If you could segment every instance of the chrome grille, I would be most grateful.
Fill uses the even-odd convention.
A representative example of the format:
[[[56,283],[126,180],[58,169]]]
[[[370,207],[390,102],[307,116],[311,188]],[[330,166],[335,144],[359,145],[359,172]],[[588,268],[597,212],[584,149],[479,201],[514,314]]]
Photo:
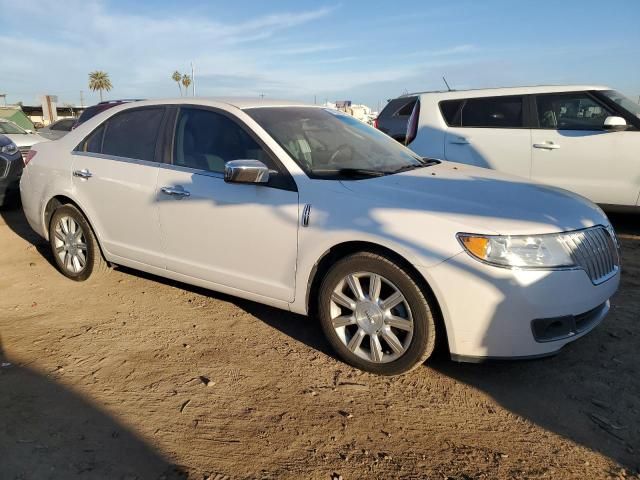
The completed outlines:
[[[619,254],[616,240],[608,230],[602,227],[595,227],[584,230],[566,233],[562,236],[564,243],[576,265],[585,270],[594,285],[604,282],[618,271],[619,265]]]

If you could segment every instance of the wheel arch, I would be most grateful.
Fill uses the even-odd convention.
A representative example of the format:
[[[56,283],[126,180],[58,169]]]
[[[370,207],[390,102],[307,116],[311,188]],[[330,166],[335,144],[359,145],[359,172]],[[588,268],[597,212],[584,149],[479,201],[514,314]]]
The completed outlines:
[[[94,226],[82,207],[73,199],[68,196],[63,194],[59,194],[52,197],[47,203],[43,212],[45,229],[48,238],[51,220],[56,209],[64,205],[71,205],[78,209],[85,219],[91,229],[100,250],[100,253],[107,262],[104,250],[101,244],[100,236],[98,235]]]
[[[326,250],[312,268],[307,284],[305,303],[308,315],[313,316],[317,315],[317,306],[316,301],[322,280],[333,263],[349,255],[360,252],[368,252],[380,255],[392,261],[403,268],[412,278],[420,288],[429,301],[436,308],[432,312],[436,326],[436,350],[448,348],[448,338],[442,310],[434,291],[422,274],[403,256],[391,249],[382,245],[366,241],[348,241],[337,244]]]

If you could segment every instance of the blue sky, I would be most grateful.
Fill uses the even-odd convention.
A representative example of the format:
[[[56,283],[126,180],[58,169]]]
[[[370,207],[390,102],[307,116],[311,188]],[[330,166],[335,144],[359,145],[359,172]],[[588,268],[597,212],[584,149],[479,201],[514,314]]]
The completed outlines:
[[[0,34],[1,59],[0,93],[8,93],[8,102],[37,103],[37,98],[44,93],[59,95],[60,102],[78,103],[81,89],[88,104],[98,101],[98,94],[88,91],[88,72],[98,69],[109,72],[114,88],[105,98],[153,98],[179,95],[177,86],[169,77],[175,69],[188,73],[191,60],[195,63],[197,95],[265,96],[314,101],[348,99],[374,107],[404,92],[443,88],[441,76],[445,74],[453,88],[464,88],[552,83],[593,83],[611,85],[637,100],[640,93],[640,66],[638,48],[640,41],[640,0],[620,0],[613,2],[578,0],[401,1],[262,1],[258,0],[188,1],[60,0],[0,0],[3,24]]]

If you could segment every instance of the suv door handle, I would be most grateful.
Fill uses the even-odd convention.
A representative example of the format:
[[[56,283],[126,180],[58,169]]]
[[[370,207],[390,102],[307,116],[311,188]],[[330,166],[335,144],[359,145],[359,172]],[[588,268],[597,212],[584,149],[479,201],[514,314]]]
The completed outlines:
[[[174,187],[161,187],[161,192],[168,195],[180,197],[189,197],[191,193],[183,189],[181,189]]]
[[[469,140],[466,137],[458,136],[449,140],[450,145],[451,144],[455,144],[464,145],[469,144]]]
[[[534,148],[550,150],[555,150],[560,148],[560,145],[555,144],[551,142],[547,142],[543,143],[539,143],[533,144]]]
[[[73,176],[86,179],[90,178],[93,176],[91,172],[87,169],[82,169],[84,170],[77,170],[73,171]]]

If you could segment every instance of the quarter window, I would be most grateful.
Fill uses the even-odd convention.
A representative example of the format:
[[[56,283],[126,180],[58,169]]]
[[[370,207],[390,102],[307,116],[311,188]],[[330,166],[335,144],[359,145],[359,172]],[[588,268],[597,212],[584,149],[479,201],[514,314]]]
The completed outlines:
[[[111,117],[106,123],[101,153],[116,156],[149,161],[154,161],[156,143],[164,111],[164,108],[146,108],[144,109],[128,110]]]
[[[178,116],[174,146],[174,156],[173,161],[175,165],[213,172],[223,173],[226,161],[242,159],[252,159],[261,161],[271,168],[274,168],[273,163],[266,153],[251,136],[247,133],[236,123],[224,115],[208,110],[192,108],[182,108]]]
[[[596,101],[585,93],[573,93],[569,94],[539,95],[536,99],[539,125],[541,129],[598,130],[602,129],[605,118],[613,113],[606,107]]]
[[[466,100],[459,113],[453,121],[451,126],[472,127],[499,128],[516,128],[523,127],[523,97],[519,96],[499,96],[501,97],[477,98],[473,98]]]

